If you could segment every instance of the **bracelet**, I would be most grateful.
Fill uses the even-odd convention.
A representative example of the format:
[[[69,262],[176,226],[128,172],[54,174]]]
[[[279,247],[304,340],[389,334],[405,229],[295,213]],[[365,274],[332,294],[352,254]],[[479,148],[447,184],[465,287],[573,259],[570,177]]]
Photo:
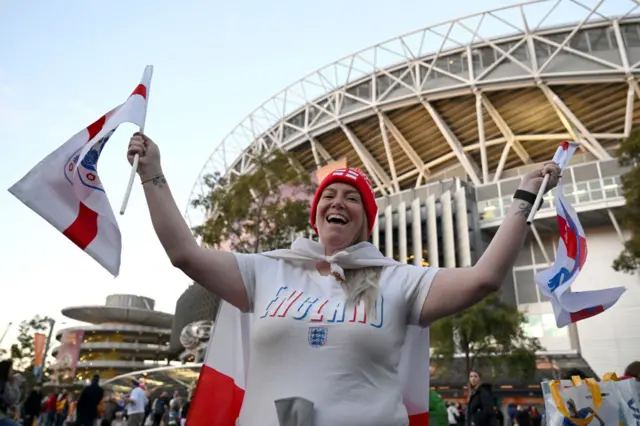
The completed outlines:
[[[162,174],[155,176],[151,178],[145,180],[140,183],[143,185],[146,183],[162,177],[164,177],[164,175]]]
[[[517,189],[513,196],[513,200],[518,199],[525,201],[532,205],[532,207],[536,207],[535,204],[537,196],[537,195],[528,191],[525,190]],[[540,205],[541,206],[537,206],[537,211],[542,206]]]

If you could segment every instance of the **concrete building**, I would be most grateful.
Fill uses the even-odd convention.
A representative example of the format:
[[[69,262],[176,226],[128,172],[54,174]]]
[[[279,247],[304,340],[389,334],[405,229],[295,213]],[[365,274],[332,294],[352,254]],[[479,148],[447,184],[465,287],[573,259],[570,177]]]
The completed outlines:
[[[68,318],[90,324],[88,325],[69,327],[58,331],[56,337],[59,342],[64,333],[70,331],[80,331],[82,337],[76,371],[76,380],[81,381],[90,379],[93,374],[100,374],[101,378],[108,379],[129,372],[167,365],[170,338],[173,315],[154,310],[154,300],[146,297],[130,295],[117,294],[108,296],[105,305],[69,307],[62,310],[62,314]],[[53,348],[52,354],[56,356],[61,346]]]
[[[214,150],[193,187],[192,198],[198,197],[206,187],[200,183],[208,173],[244,174],[252,170],[252,153],[280,149],[292,152],[309,171],[323,172],[344,163],[365,170],[374,184],[380,210],[372,241],[384,253],[403,262],[444,267],[470,266],[478,259],[500,224],[522,175],[541,162],[549,161],[561,140],[580,141],[581,148],[564,174],[566,195],[572,199],[588,237],[589,253],[587,264],[572,290],[578,291],[625,285],[629,290],[613,308],[596,317],[562,329],[556,328],[550,303],[540,295],[533,281],[534,273],[549,266],[553,259],[558,237],[552,196],[548,196],[526,245],[504,287],[504,296],[529,317],[528,334],[539,337],[546,351],[539,355],[555,369],[590,366],[600,375],[612,370],[620,373],[629,362],[640,357],[640,281],[638,276],[613,272],[611,265],[626,238],[615,217],[625,202],[620,191],[620,177],[625,171],[616,164],[615,149],[640,120],[640,18],[635,1],[609,0],[594,3],[578,0],[541,0],[485,12],[426,27],[352,54],[309,74],[266,101],[237,126]],[[206,214],[188,207],[186,216],[191,225],[201,224]]]

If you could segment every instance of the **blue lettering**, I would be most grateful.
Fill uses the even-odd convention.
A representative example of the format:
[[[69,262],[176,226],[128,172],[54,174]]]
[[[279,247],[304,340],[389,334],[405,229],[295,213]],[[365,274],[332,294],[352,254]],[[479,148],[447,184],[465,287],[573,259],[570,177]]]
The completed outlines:
[[[371,321],[370,325],[377,328],[381,328],[383,325],[384,300],[384,299],[385,298],[381,295],[379,299],[380,301],[380,309],[378,313],[378,300],[375,301],[374,310],[375,313],[379,320],[377,324],[372,323]]]
[[[327,319],[326,322],[336,322],[340,323],[344,322],[346,306],[342,306],[342,315],[340,320],[336,321],[336,319],[339,309],[340,308],[342,304],[340,303],[338,303],[335,308],[334,311],[333,316],[331,320]]]
[[[300,312],[304,306],[308,304],[307,308],[306,309],[302,315],[297,316],[293,316],[291,317],[295,319],[298,320],[304,319],[307,315],[312,306],[318,301],[318,298],[315,298],[312,302],[310,297],[307,297],[299,307],[298,306],[297,312]]]
[[[287,289],[289,287],[283,286],[281,287],[280,287],[277,293],[275,298],[271,300],[271,301],[267,306],[265,310],[265,313],[259,318],[264,318],[269,314],[269,310],[273,303],[277,302],[280,298],[279,296],[281,292],[282,291]]]

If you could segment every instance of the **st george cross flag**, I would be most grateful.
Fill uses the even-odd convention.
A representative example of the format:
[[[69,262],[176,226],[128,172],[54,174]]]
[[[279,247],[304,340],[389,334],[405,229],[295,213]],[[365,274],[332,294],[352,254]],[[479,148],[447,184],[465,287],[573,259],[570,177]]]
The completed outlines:
[[[114,214],[98,174],[97,167],[99,157],[105,145],[120,124],[129,122],[142,127],[146,118],[147,102],[153,68],[147,65],[140,82],[125,102],[108,112],[86,128],[79,132],[40,162],[21,179],[10,188],[9,192],[51,224],[81,249],[91,256],[114,276],[118,276],[121,260],[121,234]]]
[[[249,361],[252,314],[243,313],[227,302],[221,302],[212,335],[209,341],[204,361],[189,410],[186,426],[235,426],[241,410],[245,392]],[[429,421],[430,375],[429,352],[430,343],[429,329],[416,326],[409,326],[405,338],[405,342],[401,349],[398,371],[400,384],[403,388],[403,401],[409,415],[410,426],[429,426]]]
[[[614,305],[626,289],[622,287],[618,287],[594,291],[570,292],[570,288],[585,264],[587,256],[587,241],[586,236],[575,211],[565,197],[563,190],[563,181],[561,178],[556,189],[554,201],[556,208],[557,218],[560,237],[555,262],[550,268],[535,275],[535,281],[541,292],[550,300],[554,310],[557,327],[563,327],[567,325],[596,315],[600,313]],[[578,143],[563,142],[557,150],[553,160],[562,170],[567,165],[571,157],[579,145]]]

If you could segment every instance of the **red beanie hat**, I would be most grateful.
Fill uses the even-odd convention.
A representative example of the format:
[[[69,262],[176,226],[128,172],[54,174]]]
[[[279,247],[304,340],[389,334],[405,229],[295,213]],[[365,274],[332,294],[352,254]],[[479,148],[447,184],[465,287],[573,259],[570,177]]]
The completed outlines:
[[[348,184],[356,188],[361,197],[366,214],[368,223],[368,231],[367,238],[371,235],[372,230],[377,217],[378,208],[372,186],[368,178],[360,169],[354,168],[341,168],[333,171],[324,178],[317,189],[312,202],[310,216],[310,222],[315,232],[318,233],[316,225],[316,216],[317,206],[322,193],[327,186],[337,182]]]

